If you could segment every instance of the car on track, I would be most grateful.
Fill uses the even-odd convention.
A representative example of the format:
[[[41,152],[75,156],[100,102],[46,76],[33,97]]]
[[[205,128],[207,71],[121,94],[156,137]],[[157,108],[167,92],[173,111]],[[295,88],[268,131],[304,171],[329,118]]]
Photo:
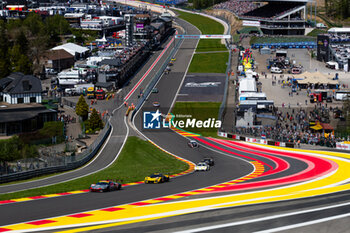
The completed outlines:
[[[201,161],[206,163],[210,166],[214,166],[214,164],[215,164],[213,159],[211,158],[205,158]]]
[[[146,183],[159,183],[168,182],[170,178],[169,175],[165,175],[161,173],[154,173],[149,176],[145,177],[144,182],[144,183],[148,184]]]
[[[195,167],[195,171],[206,171],[210,170],[210,168],[209,164],[208,164],[204,162],[199,162]]]
[[[152,91],[152,93],[158,93],[160,91],[156,88],[153,88]]]
[[[194,148],[199,147],[199,146],[198,142],[194,140],[191,140],[187,143],[190,148]]]
[[[160,107],[160,103],[158,102],[154,102],[151,104],[155,107]]]
[[[122,184],[111,180],[102,180],[95,184],[92,184],[90,187],[90,191],[93,192],[106,192],[110,191],[119,190],[122,188]]]

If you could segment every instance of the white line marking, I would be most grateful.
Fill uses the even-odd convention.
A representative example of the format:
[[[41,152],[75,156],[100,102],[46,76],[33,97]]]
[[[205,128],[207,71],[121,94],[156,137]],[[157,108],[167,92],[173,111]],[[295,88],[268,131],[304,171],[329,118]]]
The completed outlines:
[[[187,233],[198,232],[222,228],[229,227],[246,224],[264,221],[269,220],[296,215],[308,213],[330,209],[345,206],[350,205],[350,202],[346,202],[348,203],[344,203],[331,206],[321,207],[313,209],[306,210],[287,213],[285,214],[276,215],[254,219],[247,220],[229,223],[224,224],[220,224],[213,226],[203,227],[195,229],[180,231],[175,232],[178,233]],[[316,220],[298,224],[294,224],[289,226],[272,229],[264,231],[259,231],[259,233],[265,232],[263,233],[273,232],[290,229],[300,226],[315,224],[319,222],[328,221],[333,219],[338,216],[332,216],[327,218]],[[340,218],[350,216],[350,213],[346,214],[340,215],[337,215],[342,217],[337,217]],[[324,219],[328,219],[329,220],[324,220]],[[295,226],[296,227],[291,227],[291,226]]]
[[[335,216],[329,217],[324,218],[311,221],[291,225],[277,228],[261,231],[255,232],[258,233],[270,233],[274,232],[283,231],[290,229],[292,229],[305,226],[316,224],[324,222],[338,219],[348,217],[350,216],[350,213],[346,213],[348,214],[343,214]]]
[[[167,114],[169,114],[171,111],[175,103],[177,96],[179,93],[183,85],[183,83],[185,79],[189,68],[194,55],[195,51],[197,48],[198,44],[200,40],[197,40],[196,46],[195,47],[192,53],[191,59],[190,60],[188,64],[184,74],[181,82],[176,93],[176,95],[175,95],[171,105],[170,106],[169,110]],[[200,33],[201,34],[202,34],[200,30],[195,26],[189,23],[191,25],[195,27]],[[186,22],[188,21],[182,20]]]

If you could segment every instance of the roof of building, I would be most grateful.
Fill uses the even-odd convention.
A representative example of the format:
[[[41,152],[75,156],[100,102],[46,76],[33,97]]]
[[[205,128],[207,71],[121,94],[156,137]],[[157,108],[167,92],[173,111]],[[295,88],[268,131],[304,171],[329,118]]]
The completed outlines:
[[[101,65],[104,65],[117,66],[117,67],[122,65],[121,59],[119,58],[115,58],[117,59],[105,59],[100,62]]]
[[[350,33],[350,27],[344,27],[340,28],[332,27],[334,28],[330,28],[328,31],[328,33]]]
[[[150,26],[157,30],[158,30],[165,24],[163,23],[151,23],[151,25]]]
[[[95,86],[97,87],[106,88],[113,88],[113,83],[109,82],[96,82]]]
[[[79,54],[87,52],[89,49],[85,47],[83,47],[73,43],[67,43],[53,48],[50,50],[58,50],[62,49],[66,51],[74,56],[75,56],[76,53],[80,53]]]
[[[14,73],[10,74],[7,78],[12,80],[12,81],[8,83],[2,92],[7,93],[41,93],[42,91],[42,87],[40,79],[32,75],[25,75],[21,73],[17,72],[19,73]]]
[[[63,49],[59,49],[57,50],[51,50],[45,53],[44,58],[48,59],[49,60],[56,60],[69,59],[73,58],[74,60],[74,56],[70,53]]]
[[[27,109],[18,108],[16,109],[12,109],[15,111],[0,111],[0,123],[13,122],[15,122],[33,118],[40,114],[49,113],[53,113],[58,111],[51,109],[47,109],[43,106],[40,108],[36,108],[30,109],[30,111]]]

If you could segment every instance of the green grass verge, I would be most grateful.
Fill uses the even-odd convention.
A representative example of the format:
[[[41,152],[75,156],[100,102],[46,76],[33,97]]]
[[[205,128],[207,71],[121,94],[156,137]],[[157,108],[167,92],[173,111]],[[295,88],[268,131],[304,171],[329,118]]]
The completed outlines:
[[[200,15],[179,11],[175,11],[179,14],[179,18],[180,18],[189,22],[195,26],[200,30],[202,34],[223,34],[224,32],[224,26],[216,21],[206,17]],[[198,52],[211,51],[224,51],[228,49],[222,44],[221,43],[220,39],[203,39],[199,41],[196,51]]]
[[[0,195],[0,200],[4,200],[41,195],[88,189],[91,184],[104,179],[119,179],[123,181],[123,183],[127,183],[144,180],[144,177],[154,172],[159,172],[173,174],[179,173],[188,169],[188,165],[185,163],[180,161],[160,150],[148,142],[135,137],[129,137],[117,161],[107,169],[91,175],[71,181],[55,185],[7,194]]]
[[[225,73],[227,68],[227,65],[229,53],[228,52],[226,53],[222,52],[220,53],[213,53],[195,54],[191,62],[190,67],[188,71],[190,73]]]
[[[220,39],[201,39],[198,44],[197,47],[196,52],[216,51],[227,51],[227,49],[225,45],[221,44]]]
[[[202,120],[204,121],[208,119],[208,118],[212,118],[217,119],[219,110],[221,103],[215,102],[176,102],[172,112],[176,117],[176,114],[186,115],[190,115],[192,120],[194,118],[198,120]],[[185,130],[193,133],[197,133],[200,134],[204,136],[208,136],[212,137],[217,136],[217,129],[215,128],[182,128]],[[175,120],[186,120],[186,118],[176,118],[175,116]]]
[[[307,34],[307,36],[316,37],[317,37],[318,34],[322,34],[327,33],[327,30],[317,29],[313,29],[312,31]]]
[[[216,21],[206,17],[199,15],[185,12],[181,11],[176,11],[179,15],[178,17],[189,22],[198,28],[202,33],[203,34],[222,34],[224,33],[224,29],[223,25]]]

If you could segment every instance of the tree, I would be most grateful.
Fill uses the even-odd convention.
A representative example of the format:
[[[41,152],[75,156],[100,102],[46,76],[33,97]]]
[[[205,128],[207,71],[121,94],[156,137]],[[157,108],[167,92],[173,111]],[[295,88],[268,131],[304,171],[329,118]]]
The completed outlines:
[[[59,15],[56,15],[52,17],[48,17],[45,21],[45,30],[47,34],[48,35],[49,35],[51,39],[50,41],[51,45],[52,45],[60,41],[59,35],[60,36],[61,35],[68,34],[66,33],[70,32],[70,26],[68,22],[64,17]]]
[[[89,123],[89,127],[92,131],[96,131],[95,130],[103,128],[103,124],[102,120],[100,116],[97,112],[96,109],[93,109],[91,114],[90,116]]]
[[[7,162],[11,162],[17,160],[21,158],[21,156],[20,149],[21,151],[19,137],[15,136],[9,139],[1,140],[0,141],[0,161],[6,169],[7,171]]]
[[[44,23],[42,22],[42,18],[37,14],[33,12],[32,12],[24,19],[23,24],[25,26],[32,36],[35,36],[41,34],[39,33],[44,33]]]
[[[2,78],[8,76],[10,73],[10,69],[8,52],[9,44],[8,36],[6,32],[6,26],[3,20],[0,20],[0,72],[0,78]]]
[[[76,114],[82,118],[82,120],[86,120],[88,116],[88,113],[89,107],[85,100],[83,95],[81,95],[76,105]]]
[[[22,53],[20,45],[14,45],[9,51],[10,59],[10,63],[11,67],[10,68],[12,72],[21,72],[25,74],[31,74],[31,71],[32,63],[29,59],[28,56]]]
[[[16,37],[15,45],[16,44],[20,46],[20,50],[24,55],[28,55],[29,47],[29,43],[26,36],[25,35],[23,31],[24,30],[21,30]]]

